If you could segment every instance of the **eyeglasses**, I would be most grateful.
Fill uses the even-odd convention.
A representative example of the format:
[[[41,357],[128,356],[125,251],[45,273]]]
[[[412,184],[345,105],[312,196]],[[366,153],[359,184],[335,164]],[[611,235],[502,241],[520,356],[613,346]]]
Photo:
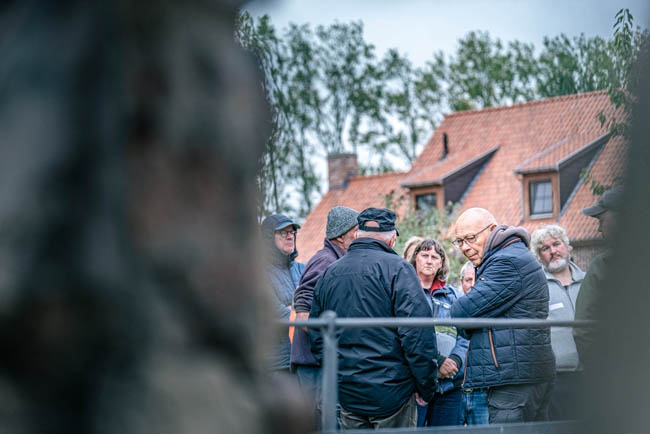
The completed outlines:
[[[288,238],[290,234],[296,236],[294,235],[298,232],[295,230],[279,230],[281,231],[276,231],[276,234],[278,234],[282,237],[284,238]]]
[[[463,238],[458,238],[452,241],[452,243],[455,247],[459,249],[462,247],[463,243],[473,244],[476,242],[478,235],[493,225],[491,224],[490,224],[480,231],[474,234],[468,235]]]

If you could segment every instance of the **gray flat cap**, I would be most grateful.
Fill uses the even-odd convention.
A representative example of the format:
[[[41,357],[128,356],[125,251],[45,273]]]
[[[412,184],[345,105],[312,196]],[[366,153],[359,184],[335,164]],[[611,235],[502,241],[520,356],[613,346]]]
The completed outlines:
[[[329,211],[327,220],[326,237],[328,239],[336,238],[344,234],[357,225],[357,218],[359,214],[358,212],[350,208],[343,206],[336,206]]]

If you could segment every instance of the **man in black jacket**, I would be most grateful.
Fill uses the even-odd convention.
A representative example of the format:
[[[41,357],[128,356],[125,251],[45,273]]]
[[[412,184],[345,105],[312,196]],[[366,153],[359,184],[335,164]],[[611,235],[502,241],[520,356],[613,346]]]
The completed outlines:
[[[398,329],[378,328],[357,329],[352,327],[339,331],[339,398],[341,406],[341,426],[345,429],[412,427],[416,425],[415,391],[425,401],[429,401],[435,388],[437,349],[434,328],[419,328],[399,327]],[[368,208],[358,216],[358,238],[351,244],[347,254],[329,267],[316,285],[310,316],[317,319],[323,311],[332,310],[340,317],[431,317],[431,311],[413,267],[392,250],[397,236],[394,213],[386,209]],[[311,329],[310,333],[314,355],[319,359],[322,346],[322,338],[319,330]]]

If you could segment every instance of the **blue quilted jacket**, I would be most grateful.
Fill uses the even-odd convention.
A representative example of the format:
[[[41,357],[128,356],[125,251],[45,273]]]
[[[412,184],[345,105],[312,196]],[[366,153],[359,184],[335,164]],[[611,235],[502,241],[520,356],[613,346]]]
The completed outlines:
[[[549,294],[545,275],[540,265],[528,249],[529,235],[525,229],[500,225],[493,232],[486,244],[486,253],[477,271],[476,284],[467,295],[459,298],[451,307],[451,316],[457,318],[526,318],[547,319]],[[555,361],[551,345],[549,329],[516,328],[492,328],[462,331],[470,340],[464,387],[471,388],[513,384],[538,383],[552,380],[555,375]]]

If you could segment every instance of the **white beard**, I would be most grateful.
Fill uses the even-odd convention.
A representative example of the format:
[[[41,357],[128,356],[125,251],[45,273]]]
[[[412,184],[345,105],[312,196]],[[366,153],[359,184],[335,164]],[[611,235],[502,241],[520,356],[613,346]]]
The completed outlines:
[[[546,267],[545,267],[547,271],[553,274],[556,273],[560,272],[564,270],[568,267],[569,263],[568,259],[564,258],[561,258],[549,263]]]

